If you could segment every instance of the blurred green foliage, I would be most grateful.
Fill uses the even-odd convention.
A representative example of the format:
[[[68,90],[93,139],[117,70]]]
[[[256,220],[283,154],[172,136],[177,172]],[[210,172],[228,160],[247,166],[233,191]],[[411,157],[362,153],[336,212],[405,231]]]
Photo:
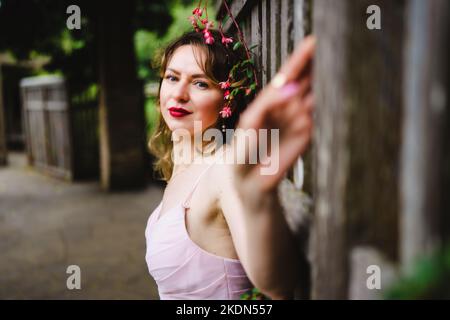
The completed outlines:
[[[156,97],[149,97],[147,98],[146,99],[145,106],[145,110],[147,134],[149,137],[153,132],[153,131],[156,127],[158,116],[158,112],[156,108]]]
[[[196,1],[186,4],[186,1],[177,1],[175,0],[169,11],[172,18],[172,22],[163,35],[159,36],[157,32],[144,29],[140,29],[136,31],[134,39],[136,54],[138,62],[138,74],[139,78],[147,82],[150,81],[158,81],[158,65],[160,56],[165,46],[171,41],[185,32],[191,30],[192,28],[188,18],[192,13],[192,8],[196,5]]]
[[[240,299],[241,300],[271,300],[270,298],[261,293],[259,289],[254,287],[245,292],[246,293],[241,294]]]
[[[169,43],[186,32],[193,29],[188,19],[197,3],[197,1],[188,1],[174,0],[169,12],[173,19],[170,25],[162,36],[156,32],[144,29],[140,29],[135,32],[134,41],[137,60],[137,69],[138,77],[147,83],[159,81],[159,65],[163,50]],[[147,125],[147,132],[150,136],[157,123],[158,113],[156,109],[156,97],[146,97],[145,110]]]
[[[70,86],[71,95],[90,96],[85,92],[98,82],[98,33],[97,23],[99,12],[107,2],[83,0],[2,0],[0,8],[0,52],[8,52],[17,60],[48,58],[49,62],[41,70],[34,70],[33,74],[42,74],[55,73],[64,75]],[[135,0],[136,9],[132,21],[135,32],[147,32],[152,34],[155,46],[164,37],[173,21],[172,12],[177,12],[176,9],[192,3],[192,0]],[[66,8],[70,5],[78,5],[81,10],[81,30],[69,30],[66,26],[67,15]],[[148,49],[148,45],[143,45],[139,51],[140,57],[144,56],[143,50]],[[146,80],[150,73],[143,70],[144,77],[139,77]],[[152,54],[153,49],[146,55],[148,56]],[[145,40],[143,37],[136,37]]]
[[[397,300],[402,299],[414,300],[431,299],[450,299],[450,244],[447,247],[428,256],[423,257],[417,261],[409,273],[404,275],[393,284],[384,294],[384,299],[393,299]]]
[[[71,102],[75,104],[95,101],[98,97],[99,88],[98,83],[98,37],[96,25],[99,11],[106,2],[101,2],[85,0],[1,0],[0,13],[0,52],[6,52],[17,61],[26,60],[47,61],[43,68],[30,70],[30,75],[54,74],[64,75],[70,89]],[[170,41],[184,32],[190,30],[190,24],[188,20],[193,8],[197,5],[197,1],[189,0],[135,0],[136,10],[133,18],[134,40],[137,63],[137,76],[145,82],[158,81],[158,71],[155,62],[161,49]],[[66,26],[66,20],[68,16],[65,9],[70,5],[78,5],[81,10],[81,30],[68,30]],[[153,127],[156,120],[155,99],[150,97],[146,102],[145,107],[149,128]]]

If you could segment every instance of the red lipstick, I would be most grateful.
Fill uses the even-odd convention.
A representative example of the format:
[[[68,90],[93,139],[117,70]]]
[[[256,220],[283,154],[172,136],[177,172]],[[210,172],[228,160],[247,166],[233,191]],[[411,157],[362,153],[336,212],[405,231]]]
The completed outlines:
[[[170,115],[172,115],[174,117],[183,117],[193,113],[183,108],[177,107],[171,107],[169,108],[168,108]]]

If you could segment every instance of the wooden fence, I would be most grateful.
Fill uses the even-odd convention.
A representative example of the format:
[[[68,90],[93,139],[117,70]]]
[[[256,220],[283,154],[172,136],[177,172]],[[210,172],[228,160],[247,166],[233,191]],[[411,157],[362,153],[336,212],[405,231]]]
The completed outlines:
[[[236,0],[228,1],[250,45],[257,44],[256,54],[260,83],[267,84],[296,43],[312,30],[318,40],[314,74],[316,99],[315,128],[312,150],[305,158],[305,185],[300,182],[296,172],[302,171],[300,162],[279,189],[291,227],[297,233],[303,252],[302,278],[298,298],[329,299],[378,299],[403,272],[409,271],[417,259],[442,247],[448,240],[450,233],[450,204],[446,193],[450,184],[450,122],[448,106],[449,80],[448,64],[449,5],[447,0],[422,1],[418,0],[391,1],[387,0],[298,0]],[[380,10],[381,30],[367,28],[368,7],[375,4]],[[368,288],[369,267],[380,267],[381,288]],[[313,199],[312,214],[308,214],[306,203],[309,198]],[[229,20],[226,25],[227,30],[235,31]],[[225,10],[219,4],[218,17]]]
[[[81,178],[87,178],[98,175],[98,140],[97,125],[98,121],[97,108],[95,104],[89,104],[70,107],[63,78],[53,76],[39,77],[26,78],[21,81],[23,112],[23,122],[25,131],[28,161],[39,170],[56,177],[69,180]]]
[[[7,153],[6,132],[6,125],[4,111],[4,102],[3,83],[2,66],[0,63],[0,166],[3,166],[7,164]]]

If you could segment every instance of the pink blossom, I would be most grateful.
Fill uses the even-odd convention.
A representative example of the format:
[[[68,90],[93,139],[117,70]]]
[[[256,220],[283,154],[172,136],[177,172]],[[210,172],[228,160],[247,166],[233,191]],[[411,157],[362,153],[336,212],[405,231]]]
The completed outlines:
[[[227,118],[231,116],[232,115],[232,111],[230,107],[227,105],[219,112],[223,118]]]
[[[221,88],[221,89],[225,90],[229,88],[230,87],[230,83],[228,79],[226,82],[220,82],[219,84]]]
[[[188,18],[193,26],[194,27],[196,27],[194,28],[198,27],[196,18],[194,17],[196,16],[191,16]]]
[[[202,16],[203,10],[200,8],[198,7],[194,9],[192,13],[197,16],[200,17]]]
[[[224,95],[224,99],[228,100],[230,96],[230,91],[228,90],[226,91],[225,91]]]
[[[249,95],[252,91],[252,89],[250,88],[246,88],[245,93],[247,95]]]
[[[211,21],[209,21],[206,17],[205,19],[201,19],[200,22],[204,25],[206,30],[209,29],[213,28],[214,27],[214,23]]]
[[[203,30],[205,41],[208,44],[212,44],[214,43],[214,39],[211,34],[208,30],[209,29],[205,29]]]
[[[228,44],[233,42],[233,41],[232,37],[226,38],[228,37],[222,36],[222,43],[224,44]]]

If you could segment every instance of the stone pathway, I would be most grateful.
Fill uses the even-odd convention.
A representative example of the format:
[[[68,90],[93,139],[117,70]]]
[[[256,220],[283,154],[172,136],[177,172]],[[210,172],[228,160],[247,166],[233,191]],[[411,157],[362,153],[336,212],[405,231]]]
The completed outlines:
[[[148,216],[160,201],[163,191],[160,185],[150,186],[142,191],[107,193],[102,191],[97,182],[68,183],[42,175],[26,165],[24,153],[9,153],[9,166],[0,167],[0,299],[158,299],[156,286],[148,272],[145,260],[145,239],[144,232]],[[81,290],[67,290],[66,281],[69,276],[66,272],[68,265],[78,265],[81,269]]]

